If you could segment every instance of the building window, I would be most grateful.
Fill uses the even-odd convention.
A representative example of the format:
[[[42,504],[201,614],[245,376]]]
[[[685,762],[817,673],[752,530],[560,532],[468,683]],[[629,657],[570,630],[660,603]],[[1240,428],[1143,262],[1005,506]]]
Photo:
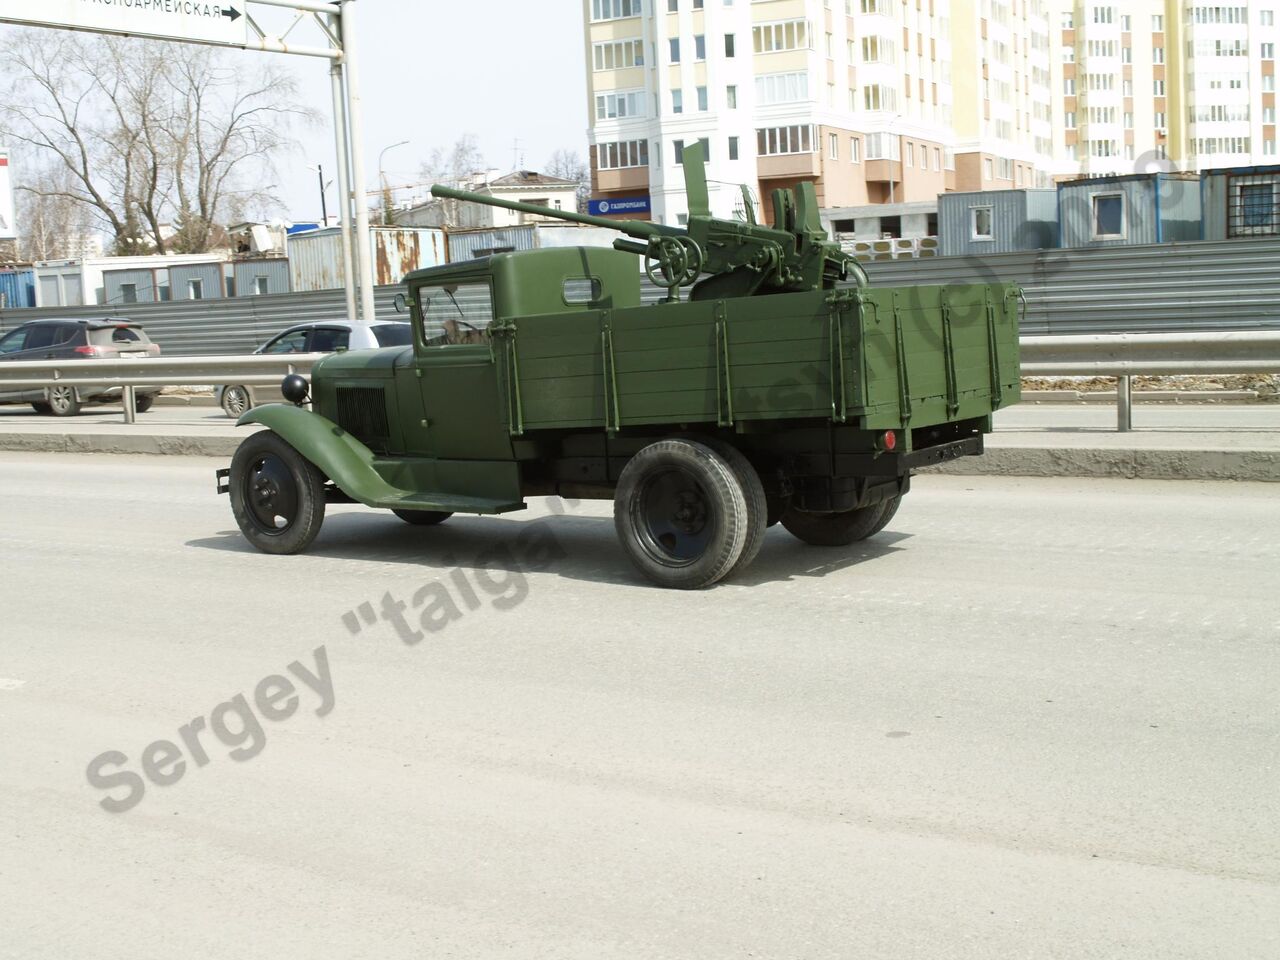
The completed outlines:
[[[901,157],[901,142],[899,136],[883,133],[867,134],[866,141],[866,156],[869,161],[876,160],[886,160],[898,161]]]
[[[683,113],[683,97],[681,89],[674,89],[671,91],[672,97],[672,111],[675,115]]]
[[[675,164],[677,166],[683,166],[683,154],[685,147],[685,141],[682,139],[677,139],[673,141]]]
[[[135,304],[138,302],[137,287],[137,283],[122,283],[120,286],[120,301],[127,304]]]
[[[705,112],[709,109],[708,94],[708,88],[705,86],[698,86],[696,89],[697,93],[698,107],[698,111]]]
[[[984,171],[985,179],[989,181],[994,180],[995,176],[994,166],[994,162],[991,158],[984,159]]]
[[[602,143],[597,146],[597,168],[601,170],[642,167],[648,165],[648,140],[634,140],[632,141]]]
[[[726,104],[728,109],[737,109],[737,85],[730,85],[726,87]]]
[[[869,85],[864,88],[864,107],[870,111],[888,111],[897,109],[897,90],[884,85]]]
[[[1092,238],[1096,240],[1103,239],[1120,239],[1126,236],[1125,209],[1124,195],[1120,194],[1099,194],[1092,197]]]
[[[1261,58],[1264,60],[1275,60],[1275,44],[1272,42],[1261,43]]]
[[[757,151],[760,156],[765,156],[812,153],[814,148],[813,129],[811,125],[795,125],[791,126],[757,129]]]
[[[1076,96],[1076,82],[1074,78],[1064,78],[1064,96]]]
[[[592,0],[592,20],[597,21],[618,19],[641,16],[643,12],[642,0]]]
[[[915,167],[915,145],[910,142],[906,142],[906,158],[905,162],[907,167]]]
[[[1154,47],[1152,51],[1152,60],[1154,64],[1165,64],[1165,47]]]
[[[694,39],[695,45],[695,59],[701,61],[706,59],[706,52],[705,35],[695,35]]]
[[[850,137],[850,155],[852,164],[861,162],[861,143],[857,137]]]
[[[768,105],[801,101],[809,99],[808,72],[787,73],[763,75],[756,78],[756,92],[757,100],[760,105]]]
[[[593,65],[595,71],[600,71],[634,67],[644,65],[643,41],[639,39],[616,42],[598,43],[593,45]]]
[[[1069,111],[1064,114],[1064,125],[1066,129],[1071,130],[1077,129],[1077,124],[1076,113],[1073,111]]]
[[[256,276],[254,279],[254,295],[262,296],[269,294],[269,277],[265,276]]]
[[[1164,33],[1164,15],[1152,15],[1152,33]]]
[[[671,63],[678,63],[681,61],[680,48],[680,38],[669,38],[669,55]]]
[[[839,160],[839,135],[832,132],[829,136],[829,160]]]
[[[605,93],[596,97],[596,120],[614,119],[643,116],[644,91],[640,91]]]
[[[799,49],[808,49],[810,45],[810,28],[807,20],[792,20],[773,23],[760,24],[753,27],[753,44],[755,53],[767,53]]]
[[[735,136],[728,137],[728,160],[735,161],[739,159],[739,138]]]
[[[993,207],[989,206],[970,207],[971,239],[977,241],[990,241],[994,239],[993,230]]]
[[[725,58],[735,58],[736,54],[735,43],[736,43],[734,34],[727,34],[724,36]]]
[[[201,300],[204,298],[203,289],[203,279],[189,279],[187,284],[188,292],[188,299],[193,300]]]

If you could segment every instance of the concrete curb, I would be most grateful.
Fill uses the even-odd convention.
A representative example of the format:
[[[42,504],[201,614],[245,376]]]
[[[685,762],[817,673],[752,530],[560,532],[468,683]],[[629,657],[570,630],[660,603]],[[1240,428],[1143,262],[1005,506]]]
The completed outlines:
[[[989,446],[983,457],[965,459],[923,471],[968,476],[1078,477],[1083,478],[1280,482],[1280,451],[1192,449]],[[232,436],[182,436],[151,434],[0,433],[0,451],[217,457],[229,460],[248,431]]]
[[[210,436],[206,437],[141,434],[128,435],[31,433],[0,433],[0,451],[72,453],[81,454],[198,456],[231,458],[246,433],[233,437]]]
[[[929,469],[933,472],[953,475],[982,476],[1066,477],[1128,479],[1280,482],[1280,451],[1244,450],[1137,449],[1133,448],[988,447],[984,456],[964,459]]]

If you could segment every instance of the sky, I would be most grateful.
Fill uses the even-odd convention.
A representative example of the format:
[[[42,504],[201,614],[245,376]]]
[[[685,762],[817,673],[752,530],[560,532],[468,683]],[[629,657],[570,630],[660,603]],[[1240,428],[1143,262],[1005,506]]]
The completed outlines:
[[[541,169],[554,151],[565,147],[586,157],[588,118],[581,7],[578,0],[358,0],[357,53],[364,112],[364,138],[369,189],[377,188],[379,152],[404,139],[410,144],[386,152],[384,168],[391,184],[417,183],[420,164],[437,148],[448,150],[463,134],[475,134],[488,166],[510,172],[520,161],[513,144],[518,138],[523,169]],[[301,80],[305,101],[323,114],[320,126],[296,133],[301,147],[279,164],[284,217],[294,221],[319,220],[319,187],[313,165],[323,162],[326,180],[336,180],[328,61],[288,56],[285,63]],[[337,206],[336,184],[329,190],[329,211]]]

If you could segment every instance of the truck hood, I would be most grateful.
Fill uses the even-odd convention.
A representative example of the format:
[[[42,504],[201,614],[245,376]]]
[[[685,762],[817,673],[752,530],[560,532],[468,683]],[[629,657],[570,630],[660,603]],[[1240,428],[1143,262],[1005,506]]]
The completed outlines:
[[[380,349],[349,351],[332,354],[319,362],[313,369],[313,377],[320,377],[325,379],[342,378],[368,379],[373,378],[393,378],[395,370],[411,366],[413,359],[413,346],[404,346]]]

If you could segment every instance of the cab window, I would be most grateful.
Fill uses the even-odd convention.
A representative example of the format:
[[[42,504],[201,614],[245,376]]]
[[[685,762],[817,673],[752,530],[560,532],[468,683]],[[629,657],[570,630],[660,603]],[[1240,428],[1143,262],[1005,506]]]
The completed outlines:
[[[415,288],[414,297],[422,324],[424,344],[429,347],[452,345],[480,344],[489,343],[489,327],[494,318],[493,298],[490,284],[487,280],[478,282],[425,285]]]

